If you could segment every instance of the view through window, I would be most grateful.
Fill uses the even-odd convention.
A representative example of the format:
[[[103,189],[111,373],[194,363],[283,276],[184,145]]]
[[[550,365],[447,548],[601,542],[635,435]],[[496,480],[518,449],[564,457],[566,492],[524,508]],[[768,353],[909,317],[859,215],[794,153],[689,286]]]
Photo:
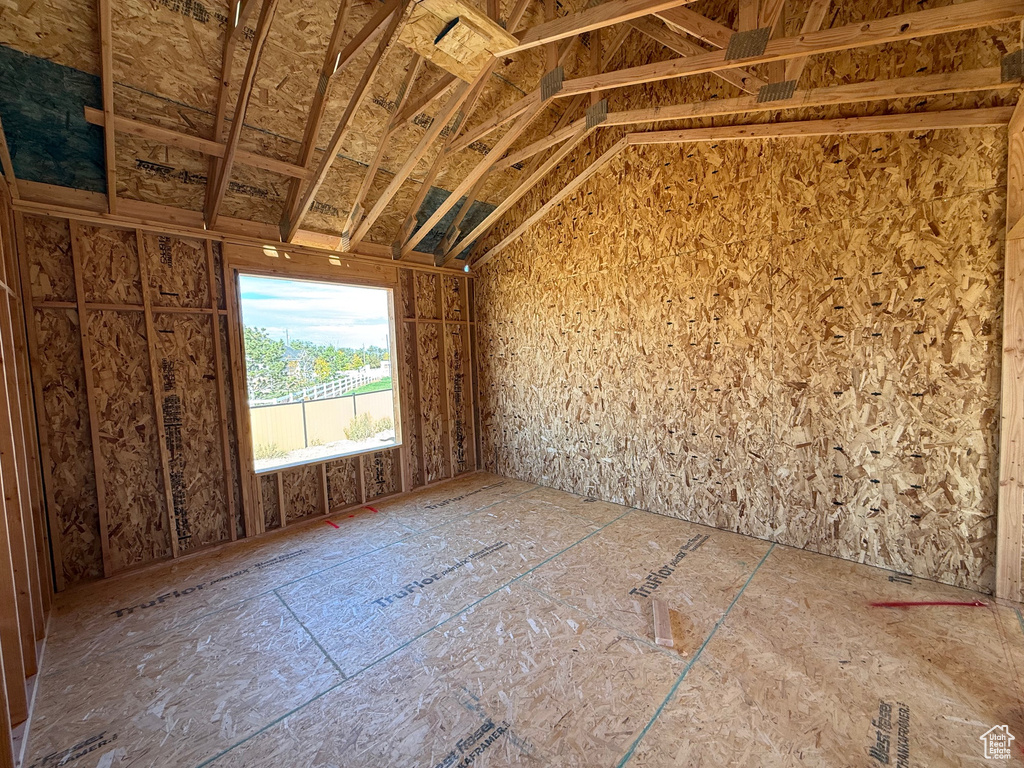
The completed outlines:
[[[392,385],[392,318],[388,290],[326,282],[240,274],[239,278],[253,451],[256,471],[303,463],[396,445],[397,402]]]

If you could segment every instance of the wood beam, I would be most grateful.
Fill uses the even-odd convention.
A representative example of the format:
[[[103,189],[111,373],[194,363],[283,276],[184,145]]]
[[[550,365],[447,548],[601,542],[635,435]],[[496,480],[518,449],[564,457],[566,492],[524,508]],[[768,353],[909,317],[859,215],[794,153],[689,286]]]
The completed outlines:
[[[873,101],[990,90],[1006,90],[1020,88],[1020,81],[1002,82],[1000,66],[966,71],[872,81],[796,91],[793,97],[783,102],[758,103],[756,95],[610,113],[601,127],[644,124],[689,119],[774,111],[784,108],[789,109],[858,103]],[[518,163],[568,138],[581,123],[582,119],[506,157],[496,165],[496,169]]]
[[[520,44],[495,54],[501,57],[556,41],[617,24],[684,4],[691,0],[608,0],[607,2],[537,25],[516,35]]]
[[[554,207],[594,175],[624,149],[628,144],[627,139],[623,137],[589,166],[564,186],[550,199],[500,242],[485,253],[473,263],[472,267],[481,267],[516,240],[519,236],[547,214]]]
[[[635,29],[676,53],[685,57],[708,53],[705,49],[692,43],[683,36],[661,24],[648,18],[628,22]],[[755,93],[767,82],[752,73],[742,68],[716,71],[714,74],[734,86],[749,93]]]
[[[973,0],[964,3],[866,21],[789,38],[780,38],[769,42],[763,54],[742,60],[744,64],[749,65],[875,45],[1019,21],[1024,18],[1024,0]],[[716,51],[697,56],[670,60],[567,81],[554,99],[568,98],[578,94],[718,71],[735,67],[735,62],[725,60],[725,51]],[[531,100],[539,96],[538,91],[527,95],[506,109],[506,113],[522,111]]]
[[[112,118],[114,110],[113,91],[112,24],[111,19],[110,0],[98,0],[98,20],[101,54],[101,83],[103,111],[108,118]],[[116,159],[115,133],[112,119],[108,119],[108,124],[104,129],[104,148],[105,174],[107,189],[108,213],[117,214]]]
[[[397,193],[402,184],[410,177],[416,166],[448,123],[453,118],[469,95],[470,85],[462,81],[449,98],[444,107],[424,134],[417,146],[396,173],[378,199],[354,232],[352,238],[353,247],[365,237],[374,223]]]
[[[820,30],[830,9],[831,0],[811,0],[801,31],[802,36]],[[785,80],[799,80],[808,60],[808,56],[800,56],[786,61]]]
[[[380,32],[401,4],[401,0],[389,0],[380,7],[367,24],[362,27],[342,50],[342,37],[350,12],[352,0],[342,0],[337,14],[321,68],[314,96],[306,123],[297,161],[298,165],[310,170],[314,159],[314,152],[326,110],[332,81],[337,72],[342,71],[353,58],[376,34]],[[302,188],[301,182],[297,180],[291,182],[284,210],[287,217],[293,210]]]
[[[671,26],[700,40],[718,49],[727,48],[734,30],[718,22],[712,20],[684,6],[672,8],[653,14]]]
[[[572,151],[590,135],[594,129],[587,129],[584,125],[574,136],[564,143],[562,147],[543,163],[539,168],[526,178],[482,221],[464,238],[453,245],[449,250],[451,257],[463,251],[484,234],[517,202],[524,196],[567,156]]]
[[[748,31],[758,28],[759,8],[759,0],[738,0],[737,30],[741,32]]]
[[[1008,168],[1006,210],[1007,239],[1005,244],[1004,295],[1000,414],[999,490],[997,524],[995,593],[997,597],[1018,601],[1022,599],[1022,558],[1024,554],[1024,239],[1011,236],[1018,224],[1024,220],[1024,134],[1021,129],[1024,118],[1024,100],[1019,100],[1011,120],[1008,141]]]
[[[13,199],[19,199],[19,194],[17,180],[14,171],[10,150],[8,145],[3,127],[2,121],[0,121],[0,167],[2,167],[3,173]]]
[[[244,122],[245,116],[252,94],[256,73],[277,5],[278,0],[264,0],[244,74],[240,87],[239,98],[236,104],[228,137],[224,156],[215,173],[208,180],[206,201],[204,210],[207,227],[215,227],[222,202],[230,180],[230,176]],[[114,128],[112,112],[106,116],[109,123],[107,130],[113,132]]]
[[[425,64],[424,56],[415,53],[412,61],[407,69],[406,76],[401,86],[396,105],[395,111],[378,141],[378,145],[373,158],[368,166],[351,207],[347,220],[346,231],[350,233],[358,220],[362,204],[371,187],[389,143],[390,138],[401,124],[397,122],[397,116],[409,99],[411,88]]]
[[[234,0],[231,6],[232,16],[229,22],[231,26],[225,37],[222,59],[222,66],[221,77],[218,88],[218,96],[214,124],[214,142],[224,142],[226,131],[226,115],[231,84],[234,54],[235,49],[244,29],[245,24],[253,8],[258,4],[258,0]],[[211,173],[215,170],[211,165]]]
[[[517,161],[507,162],[507,157],[499,160],[480,179],[473,187],[468,195],[465,203],[461,206],[446,235],[442,247],[448,258],[444,263],[449,263],[457,252],[452,247],[459,234],[459,227],[482,191],[489,175],[497,170],[514,165]],[[597,31],[591,34],[591,66],[598,72],[605,70],[626,40],[633,28],[625,23],[616,33],[607,47],[601,46],[601,32]],[[568,102],[548,137],[559,136],[558,141],[549,141],[545,149],[554,146],[571,137],[573,132],[566,132],[562,129],[569,123],[574,112],[586,103],[586,97],[578,96]],[[531,178],[543,158],[537,156],[523,174],[523,178]],[[591,104],[595,103],[596,98],[601,94],[595,92],[590,95]],[[584,118],[573,124],[578,127],[586,122]]]
[[[446,140],[427,175],[424,179],[397,239],[398,245],[393,247],[393,252],[397,250],[400,258],[409,253],[400,246],[415,225],[415,217],[451,149],[452,144],[457,140],[478,102],[499,60],[496,56],[481,72],[466,91],[462,85],[450,98],[450,103],[459,94],[459,102],[443,121],[433,138],[428,139],[431,130],[423,138],[410,159],[419,160],[426,152],[433,141],[454,114],[459,114],[455,127]],[[352,245],[361,241],[368,233],[371,226],[415,167],[415,161],[411,164],[407,161],[401,172],[402,178],[396,176],[385,191],[388,196],[385,201],[379,199],[364,221],[359,224],[351,240]],[[506,22],[507,29],[514,30],[519,25],[531,0],[517,0]],[[463,105],[467,106],[464,111],[458,112]],[[435,128],[436,120],[431,125],[431,129]]]
[[[979,127],[1004,126],[1008,124],[1013,110],[1010,106],[989,108],[957,110],[776,123],[748,124],[652,132],[632,133],[627,136],[629,145],[668,144],[741,140],[752,140],[794,137],[813,137],[831,135],[845,135]]]
[[[543,109],[545,105],[539,102],[533,109],[527,111],[502,137],[491,150],[446,199],[427,219],[402,247],[403,256],[412,251],[415,247],[441,220],[447,213],[474,185],[524,132]]]
[[[139,136],[159,143],[205,154],[213,158],[222,158],[226,150],[225,143],[206,139],[119,115],[114,115],[114,131]],[[242,149],[236,149],[235,162],[276,173],[290,178],[307,179],[312,177],[313,172],[301,166],[261,155]],[[84,112],[86,123],[103,126],[106,122],[105,114],[100,110],[86,106]]]
[[[356,113],[368,95],[368,88],[380,68],[386,51],[392,43],[405,15],[404,8],[391,10],[391,18],[369,62],[349,99],[347,106],[321,159],[314,176],[301,195],[296,195],[290,207],[286,208],[281,224],[282,237],[287,243],[293,239],[335,160],[342,144],[350,129]]]
[[[500,242],[473,263],[474,267],[481,266],[503,250],[531,226],[538,221],[554,206],[582,184],[626,146],[636,145],[798,137],[811,137],[827,135],[844,135],[978,127],[1007,125],[1014,109],[1007,107],[990,108],[875,116],[842,119],[728,126],[628,134],[590,166],[570,182]]]
[[[394,121],[396,126],[410,122],[450,87],[458,79],[455,75],[446,73],[435,81],[414,98],[410,98],[407,104],[395,114]]]

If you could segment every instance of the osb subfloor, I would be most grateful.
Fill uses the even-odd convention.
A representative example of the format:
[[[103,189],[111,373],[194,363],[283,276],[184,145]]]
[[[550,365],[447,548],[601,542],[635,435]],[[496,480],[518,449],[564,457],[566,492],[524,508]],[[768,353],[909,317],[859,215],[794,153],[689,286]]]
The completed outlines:
[[[1017,610],[983,598],[984,606],[870,607],[872,602],[917,601],[972,602],[980,595],[661,516],[479,473],[361,510],[310,525],[64,596],[54,613],[29,740],[27,766],[120,766],[388,766],[875,766],[987,765],[980,735],[1003,723],[1017,736],[1010,764],[1024,765],[1022,695],[1024,624]],[[651,600],[641,590],[664,600],[671,610],[676,648],[654,645]]]

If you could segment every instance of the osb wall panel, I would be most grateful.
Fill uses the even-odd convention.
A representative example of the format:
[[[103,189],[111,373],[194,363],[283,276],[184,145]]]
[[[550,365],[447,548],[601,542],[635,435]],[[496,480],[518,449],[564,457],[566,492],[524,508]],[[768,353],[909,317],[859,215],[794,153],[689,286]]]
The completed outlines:
[[[63,219],[26,217],[25,245],[32,301],[74,301],[76,297],[70,234],[68,221]]]
[[[143,231],[140,255],[136,230],[78,225],[78,244],[86,309],[86,336],[93,349],[93,388],[87,392],[76,312],[67,307],[77,299],[68,221],[26,216],[25,243],[44,393],[38,416],[50,435],[49,453],[68,584],[102,576],[101,529],[89,416],[90,399],[97,413],[112,572],[173,555],[171,541],[178,553],[246,536],[241,451],[252,450],[240,442],[232,384],[230,317],[212,312],[211,301],[224,305],[220,249],[213,246],[213,295],[206,242]],[[416,323],[401,321],[402,346],[394,352],[400,386],[403,437],[411,462],[402,468],[403,450],[392,449],[366,454],[360,478],[357,457],[328,462],[328,508],[339,509],[400,491],[404,474],[409,488],[476,468],[466,346],[445,344],[449,334],[464,338],[465,277],[439,291],[440,277],[404,269],[395,306],[420,313]],[[324,512],[319,465],[283,471],[285,523]],[[276,475],[263,475],[251,503],[260,505],[269,529],[282,525]],[[147,339],[145,303],[151,304],[152,338]],[[221,418],[222,406],[227,423],[227,472]],[[448,319],[443,328],[438,315],[439,298]],[[159,441],[157,415],[164,425],[165,440]],[[165,460],[171,498],[164,486]]]
[[[90,393],[95,409],[104,484],[104,501],[109,539],[111,567],[115,571],[165,557],[170,554],[165,496],[160,473],[159,447],[143,315],[138,312],[95,311],[87,313],[86,333],[89,342],[94,390]]]
[[[426,471],[426,483],[443,478],[447,471],[445,458],[444,419],[442,412],[441,369],[441,350],[440,323],[425,323],[418,326],[418,340],[417,357],[420,373],[419,381],[420,389],[419,407],[421,415],[422,432],[420,436]]]
[[[224,396],[226,409],[228,437],[229,441],[231,494],[233,498],[235,514],[235,524],[236,537],[244,537],[244,510],[242,492],[241,472],[234,398],[230,396],[225,391]],[[220,317],[218,322],[221,338],[222,369],[230,382],[231,371],[228,321],[226,317]]]
[[[422,437],[418,415],[420,407],[417,378],[418,364],[417,360],[418,344],[416,338],[418,326],[412,322],[403,322],[399,332],[403,334],[403,349],[404,355],[400,371],[401,378],[403,439],[409,446],[411,470],[410,485],[417,486],[425,483],[421,470],[422,452]],[[409,291],[403,291],[403,296],[410,296]]]
[[[360,495],[358,481],[358,457],[353,457],[327,462],[327,472],[329,507],[332,511],[351,506],[360,502]]]
[[[149,271],[149,289],[153,306],[184,307],[198,308],[211,306],[207,256],[204,241],[148,233],[143,236]]]
[[[285,470],[282,476],[286,508],[286,521],[290,522],[322,513],[320,466],[307,465]]]
[[[470,378],[468,374],[469,365],[466,353],[468,341],[468,332],[465,325],[448,325],[444,332],[445,363],[448,379],[448,399],[449,427],[451,438],[451,458],[453,473],[458,474],[472,469],[473,459],[470,441],[471,429],[471,411]]]
[[[77,312],[73,310],[46,310],[34,312],[39,352],[36,367],[43,395],[42,411],[46,417],[49,454],[41,458],[49,462],[52,484],[51,493],[60,529],[52,534],[59,537],[63,560],[60,565],[68,582],[102,577],[103,571],[98,507],[83,363]]]
[[[613,162],[488,265],[477,287],[482,443],[484,466],[514,476],[800,547],[990,592],[994,559],[1005,137],[1000,129],[955,132],[635,148]],[[504,226],[510,228],[534,209],[526,200]]]
[[[82,268],[86,302],[113,304],[142,304],[141,282],[135,232],[128,230],[108,229],[82,226],[80,230],[80,257]]]
[[[396,449],[382,451],[378,451],[365,455],[363,459],[364,485],[367,501],[395,493],[400,489],[399,466],[400,457]]]
[[[166,428],[172,487],[178,495],[174,503],[180,551],[223,541],[230,537],[227,500],[228,486],[224,474],[216,380],[212,324],[208,316],[158,313],[154,319],[156,334],[154,347],[161,376],[160,393]]]
[[[278,479],[276,474],[265,474],[259,476],[260,499],[263,511],[265,529],[269,530],[281,527],[280,505],[278,491]]]

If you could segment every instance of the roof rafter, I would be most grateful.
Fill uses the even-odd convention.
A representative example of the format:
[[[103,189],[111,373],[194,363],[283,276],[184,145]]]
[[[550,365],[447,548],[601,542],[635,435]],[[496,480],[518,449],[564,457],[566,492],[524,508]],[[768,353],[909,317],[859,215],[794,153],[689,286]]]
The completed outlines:
[[[707,51],[669,28],[650,19],[646,18],[629,22],[635,29],[678,54],[685,57],[703,54]],[[718,71],[713,74],[742,90],[751,93],[757,92],[767,82],[752,73],[742,68],[738,68]]]
[[[230,180],[230,176],[244,122],[245,116],[252,94],[256,73],[277,5],[278,0],[263,0],[255,37],[251,47],[233,116],[224,156],[215,173],[210,176],[206,190],[205,219],[208,227],[214,228]],[[107,116],[109,125],[105,128],[113,133],[114,123],[112,114]]]
[[[627,146],[741,140],[755,140],[792,137],[809,137],[950,129],[1008,125],[1014,111],[1013,107],[956,110],[793,122],[748,124],[717,127],[634,133],[628,134],[569,182],[503,239],[474,262],[473,267],[482,266],[503,250],[560,202],[591,177]]]
[[[113,121],[114,108],[113,95],[113,72],[112,29],[110,0],[98,0],[98,20],[101,54],[101,85],[103,112],[108,119],[104,131],[104,146],[105,174],[107,189],[108,213],[117,214],[116,163],[116,148]]]
[[[500,52],[497,56],[505,56],[525,50],[648,15],[692,1],[693,0],[609,0],[581,11],[539,24],[516,35],[519,45]]]
[[[409,212],[392,247],[393,252],[398,259],[408,252],[402,249],[403,242],[415,227],[415,217],[439,172],[449,152],[449,148],[462,131],[480,99],[499,60],[494,56],[473,82],[468,93],[458,108],[466,107],[459,113],[455,124],[427,174],[423,180]],[[356,229],[351,242],[356,244],[368,233],[373,221],[383,210],[378,201],[364,222]],[[518,26],[531,0],[518,0],[511,12],[505,25],[513,30]],[[393,196],[400,186],[395,178],[385,192],[394,188]],[[425,146],[421,143],[417,151],[422,147],[424,155],[430,145]],[[413,172],[410,166],[408,173]]]
[[[281,224],[282,237],[286,242],[291,240],[295,235],[334,162],[342,144],[352,124],[353,118],[366,97],[369,85],[377,74],[385,53],[393,42],[397,31],[406,16],[404,2],[400,2],[391,7],[388,22],[383,34],[349,100],[345,110],[320,161],[316,171],[312,179],[301,193],[296,195],[290,207],[286,208]]]

